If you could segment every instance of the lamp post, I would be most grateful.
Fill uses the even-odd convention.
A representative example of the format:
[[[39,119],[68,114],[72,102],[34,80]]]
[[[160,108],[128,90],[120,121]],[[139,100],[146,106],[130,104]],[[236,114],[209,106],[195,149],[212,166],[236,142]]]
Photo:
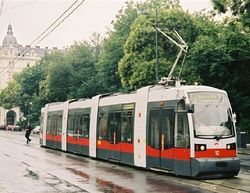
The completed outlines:
[[[29,125],[30,121],[30,108],[32,104],[32,102],[28,102],[27,105],[27,122]]]

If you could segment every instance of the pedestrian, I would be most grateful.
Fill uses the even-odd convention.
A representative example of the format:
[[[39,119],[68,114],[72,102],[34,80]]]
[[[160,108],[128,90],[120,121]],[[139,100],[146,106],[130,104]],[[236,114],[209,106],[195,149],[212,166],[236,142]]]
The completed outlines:
[[[27,140],[26,144],[27,142],[27,144],[32,140],[29,138],[31,133],[32,128],[30,124],[28,122],[27,128],[26,126],[26,131],[25,136]]]

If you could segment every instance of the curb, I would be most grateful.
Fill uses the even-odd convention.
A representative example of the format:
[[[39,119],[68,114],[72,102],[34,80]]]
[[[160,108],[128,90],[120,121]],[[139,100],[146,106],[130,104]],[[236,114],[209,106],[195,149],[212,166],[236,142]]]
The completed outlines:
[[[250,152],[239,152],[238,150],[238,154],[250,155]]]
[[[250,155],[250,149],[248,148],[240,148],[236,151],[240,154]]]
[[[240,164],[240,170],[243,170],[241,169],[245,170],[250,171],[250,166],[245,164]]]

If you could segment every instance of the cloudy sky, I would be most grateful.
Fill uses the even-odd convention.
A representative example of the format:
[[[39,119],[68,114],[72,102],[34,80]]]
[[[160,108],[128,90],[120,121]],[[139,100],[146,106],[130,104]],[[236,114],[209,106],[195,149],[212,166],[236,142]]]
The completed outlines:
[[[12,25],[14,34],[19,44],[24,45],[29,45],[67,9],[76,0],[0,0],[0,8],[3,4],[0,19],[0,45],[7,32],[7,27],[10,22]],[[57,47],[61,48],[71,45],[76,41],[88,40],[93,32],[97,32],[104,35],[107,30],[107,28],[111,26],[111,21],[114,20],[117,13],[124,5],[126,0],[85,0],[85,2],[54,31],[46,38],[38,44],[42,47],[48,46],[49,47]],[[209,0],[179,0],[184,9],[188,9],[190,12],[202,10],[210,7]],[[140,2],[145,0],[136,0]]]

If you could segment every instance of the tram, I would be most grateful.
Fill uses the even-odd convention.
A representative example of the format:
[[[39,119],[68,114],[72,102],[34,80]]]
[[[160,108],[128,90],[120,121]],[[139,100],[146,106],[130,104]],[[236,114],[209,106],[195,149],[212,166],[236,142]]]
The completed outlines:
[[[176,82],[174,85],[171,83],[159,85],[148,86],[141,88],[130,94],[107,94],[95,96],[90,99],[71,100],[63,102],[46,104],[41,110],[41,125],[40,142],[42,147],[47,147],[67,152],[71,152],[87,156],[94,158],[112,161],[153,170],[158,170],[172,173],[182,176],[187,176],[195,178],[206,178],[231,177],[237,175],[240,169],[240,162],[237,156],[236,131],[231,106],[226,92],[212,87],[197,85],[187,86]]]

